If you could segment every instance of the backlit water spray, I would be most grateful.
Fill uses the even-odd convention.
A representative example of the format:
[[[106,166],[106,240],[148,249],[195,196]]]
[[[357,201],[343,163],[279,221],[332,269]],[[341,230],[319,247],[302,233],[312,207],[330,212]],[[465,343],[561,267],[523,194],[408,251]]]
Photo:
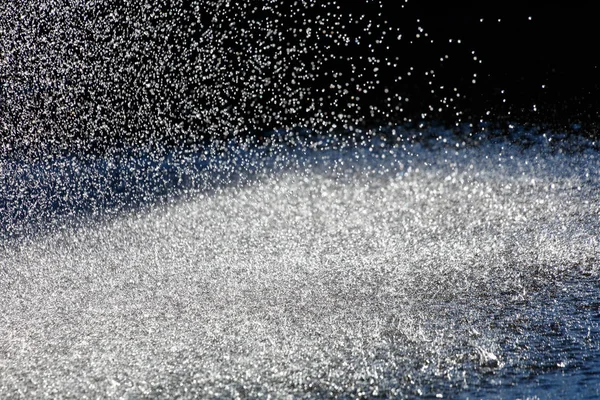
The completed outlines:
[[[375,10],[371,19],[356,17],[367,28],[363,38],[350,37],[338,4],[249,2],[232,13],[233,2],[199,2],[129,6],[116,1],[6,3],[1,8],[3,154],[0,160],[0,398],[114,397],[118,398],[411,397],[592,397],[599,396],[600,338],[600,150],[592,139],[516,126],[508,133],[472,130],[450,101],[440,103],[457,113],[458,128],[450,130],[426,124],[416,127],[384,123],[374,129],[361,128],[359,93],[391,91],[377,83],[379,68],[393,68],[393,59],[368,60],[353,86],[332,82],[332,74],[360,67],[349,62],[352,52],[326,50],[358,41],[401,40],[404,33],[385,29]],[[371,109],[373,120],[386,121],[386,112],[408,102],[396,91]],[[328,62],[326,54],[344,58],[322,70],[318,64]],[[290,28],[284,32],[276,24],[285,16]],[[288,127],[249,134],[264,126]],[[414,40],[428,37],[417,28]]]

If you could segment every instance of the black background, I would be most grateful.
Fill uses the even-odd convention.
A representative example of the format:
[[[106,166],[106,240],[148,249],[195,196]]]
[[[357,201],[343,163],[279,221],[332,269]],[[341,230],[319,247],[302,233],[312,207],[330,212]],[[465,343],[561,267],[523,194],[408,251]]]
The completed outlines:
[[[434,67],[437,71],[437,84],[456,86],[463,95],[458,108],[461,112],[461,120],[512,121],[554,126],[559,129],[568,129],[575,123],[595,127],[600,115],[600,60],[598,48],[599,31],[598,15],[592,2],[550,2],[456,1],[450,2],[408,1],[401,13],[397,11],[401,1],[383,1],[383,17],[378,17],[373,9],[371,19],[383,18],[403,29],[416,25],[421,26],[433,43],[400,44],[388,51],[403,55],[405,67],[412,66],[421,71]],[[427,77],[418,77],[410,82],[410,87],[395,87],[405,91],[418,100],[408,112],[416,115],[437,99],[428,94]],[[434,113],[429,117],[440,119],[449,124],[456,122],[456,113]],[[350,12],[364,12],[365,7],[357,1],[345,5]],[[452,61],[443,65],[437,60],[443,54],[450,54]],[[392,86],[393,77],[390,73],[387,83]],[[476,84],[471,83],[473,74],[477,74]],[[460,50],[456,44],[458,38],[461,42]],[[473,55],[482,63],[473,62]]]
[[[512,4],[500,2],[467,3],[455,8],[448,4],[446,10],[439,6],[434,13],[427,12],[425,4],[420,12],[427,15],[428,28],[441,36],[456,33],[464,38],[465,43],[473,48],[483,61],[480,71],[482,79],[476,90],[480,92],[482,99],[475,96],[470,106],[474,113],[482,113],[481,105],[494,105],[499,116],[511,110],[513,116],[521,120],[563,124],[574,121],[593,123],[599,116],[599,55],[597,43],[599,39],[597,13],[591,3],[561,2],[540,4],[525,2]],[[533,113],[534,103],[538,111]]]

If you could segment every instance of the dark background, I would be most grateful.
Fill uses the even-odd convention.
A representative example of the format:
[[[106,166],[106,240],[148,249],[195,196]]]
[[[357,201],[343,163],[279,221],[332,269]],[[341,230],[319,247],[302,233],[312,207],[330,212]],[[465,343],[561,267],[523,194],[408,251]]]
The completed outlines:
[[[426,2],[415,2],[415,14],[423,15],[423,22],[432,35],[441,38],[452,36],[461,37],[465,45],[471,47],[483,62],[477,69],[479,80],[470,90],[471,97],[464,107],[474,118],[485,114],[486,109],[491,109],[494,117],[501,118],[511,113],[512,117],[523,122],[533,122],[568,126],[572,122],[591,124],[598,122],[599,112],[600,54],[596,49],[598,38],[598,17],[592,2],[464,2],[439,4],[434,2],[431,7]],[[461,74],[461,66],[459,62],[450,73],[455,76]]]
[[[409,1],[401,13],[396,12],[399,1],[383,1],[383,18],[373,9],[371,17],[375,20],[382,20],[410,32],[410,27],[421,26],[433,43],[427,40],[399,43],[388,51],[403,55],[400,62],[403,67],[413,66],[420,74],[407,83],[393,84],[395,71],[383,76],[382,80],[395,90],[403,92],[418,100],[405,110],[415,121],[428,106],[449,95],[449,87],[457,88],[461,95],[453,109],[428,113],[427,119],[442,121],[450,126],[457,121],[517,122],[542,125],[567,130],[575,124],[585,125],[592,134],[600,117],[600,53],[597,49],[598,38],[598,15],[592,2],[555,2],[453,1],[449,2]],[[433,85],[446,87],[433,94],[428,92],[428,77],[422,73],[430,69],[436,69],[436,80]],[[355,1],[345,5],[349,11],[364,12],[364,8]],[[450,55],[448,62],[439,62],[440,55]],[[403,120],[402,115],[394,115],[397,120]],[[476,84],[471,81],[476,73]],[[376,96],[369,101],[378,102]]]
[[[305,125],[318,128],[326,119],[325,128],[335,125],[344,127],[433,122],[451,126],[465,122],[477,124],[481,122],[503,125],[510,123],[532,124],[567,131],[579,125],[589,134],[595,134],[600,115],[600,53],[597,49],[598,33],[598,16],[592,1],[575,1],[536,2],[528,1],[414,1],[390,0],[374,1],[322,1],[298,14],[296,1],[280,2],[277,19],[267,12],[254,12],[248,19],[273,21],[282,34],[283,41],[307,50],[297,62],[310,73],[299,81],[303,99],[293,113],[288,113],[285,96],[293,90],[267,89],[262,100],[239,109],[239,114],[255,132],[283,126]],[[338,33],[351,39],[345,46],[325,35],[316,35],[323,27],[319,20],[336,27]],[[229,24],[213,25],[211,13],[204,13],[204,28],[230,30]],[[282,86],[299,80],[285,74],[272,74],[271,78]],[[301,41],[291,31],[311,27],[313,34],[310,40]],[[237,8],[219,11],[219,20],[224,21],[236,20]],[[257,105],[264,108],[262,119],[256,117]],[[356,91],[356,85],[369,88],[368,92]],[[339,85],[350,89],[347,93],[339,90]],[[231,46],[239,45],[239,41],[231,40]],[[398,33],[402,33],[402,40],[395,40]]]

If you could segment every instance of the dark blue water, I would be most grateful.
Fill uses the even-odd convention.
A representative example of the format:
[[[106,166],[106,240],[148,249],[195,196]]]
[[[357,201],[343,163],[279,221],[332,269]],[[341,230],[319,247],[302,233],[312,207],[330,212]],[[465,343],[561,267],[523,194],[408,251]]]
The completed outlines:
[[[513,310],[512,315],[506,315],[500,323],[507,336],[503,348],[507,358],[504,368],[482,374],[476,382],[458,394],[458,398],[538,398],[542,399],[563,398],[593,399],[600,397],[600,383],[598,379],[600,369],[600,305],[599,301],[600,285],[597,279],[591,279],[582,275],[568,280],[548,292],[538,294],[534,299]]]

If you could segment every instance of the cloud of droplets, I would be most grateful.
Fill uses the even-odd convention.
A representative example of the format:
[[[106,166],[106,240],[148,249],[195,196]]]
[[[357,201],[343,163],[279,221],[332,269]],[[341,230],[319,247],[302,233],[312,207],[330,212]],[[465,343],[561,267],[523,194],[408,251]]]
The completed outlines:
[[[459,117],[455,87],[438,85],[436,71],[410,64],[411,53],[397,50],[433,40],[417,21],[406,26],[390,26],[384,2],[364,1],[364,8],[342,1],[25,1],[0,3],[0,121],[2,154],[0,167],[0,397],[267,397],[451,396],[472,387],[495,385],[494,377],[527,377],[544,367],[578,366],[578,351],[597,351],[599,330],[592,314],[599,291],[592,283],[578,300],[579,310],[556,306],[558,296],[579,295],[570,282],[597,282],[599,267],[599,153],[596,141],[519,129],[500,135],[389,126],[377,132],[358,129],[367,117],[389,121],[424,101],[423,115],[445,109]],[[410,81],[425,76],[438,102],[414,99]],[[317,128],[340,129],[342,134],[319,135]],[[179,146],[219,138],[207,146]],[[73,157],[73,150],[94,154],[88,157]],[[245,132],[264,131],[244,140]],[[266,129],[293,126],[294,131]]]
[[[176,144],[262,131],[266,129],[302,126],[329,129],[352,129],[368,120],[388,122],[404,113],[415,104],[424,104],[421,116],[447,109],[461,118],[456,104],[460,96],[448,81],[445,86],[436,83],[435,67],[447,61],[443,54],[422,52],[432,65],[415,63],[415,48],[433,41],[416,20],[401,24],[392,22],[401,16],[392,14],[382,1],[367,1],[363,4],[307,1],[146,0],[138,2],[111,0],[84,1],[80,0],[27,0],[18,2],[4,2],[0,7],[0,51],[2,55],[0,62],[0,117],[3,153],[18,149],[38,151],[49,148],[90,151],[146,143]],[[435,93],[436,102],[412,98],[414,93],[421,97]],[[427,81],[427,86],[415,91],[416,76]]]

